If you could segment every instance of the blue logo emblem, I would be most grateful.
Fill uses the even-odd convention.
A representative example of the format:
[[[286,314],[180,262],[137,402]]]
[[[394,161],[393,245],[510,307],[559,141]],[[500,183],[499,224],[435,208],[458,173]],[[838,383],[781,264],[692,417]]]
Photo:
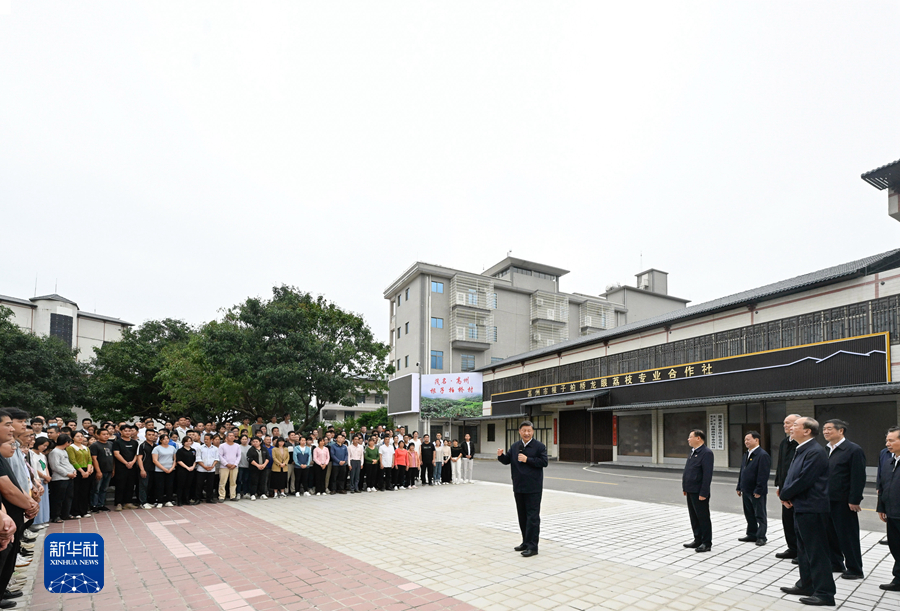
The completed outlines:
[[[44,586],[50,593],[99,593],[104,585],[104,540],[98,533],[55,533],[47,536],[44,543]]]

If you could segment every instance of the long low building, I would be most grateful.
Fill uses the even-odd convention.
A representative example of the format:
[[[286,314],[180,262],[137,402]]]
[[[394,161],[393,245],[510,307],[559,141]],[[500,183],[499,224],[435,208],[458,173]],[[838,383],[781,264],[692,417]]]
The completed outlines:
[[[612,461],[661,465],[682,463],[690,451],[686,442],[690,429],[705,429],[718,468],[739,468],[745,434],[753,429],[761,433],[763,447],[775,456],[784,435],[782,421],[788,413],[824,419],[841,418],[849,423],[848,437],[864,446],[869,467],[874,469],[887,427],[899,423],[900,383],[891,382],[900,372],[900,359],[892,361],[890,348],[900,342],[900,249],[786,280],[507,358],[478,369],[483,375],[483,416],[458,423],[466,428],[476,427],[484,448],[508,444],[517,438],[518,421],[527,417],[535,423],[537,438],[546,444],[551,456],[563,461],[584,462]]]

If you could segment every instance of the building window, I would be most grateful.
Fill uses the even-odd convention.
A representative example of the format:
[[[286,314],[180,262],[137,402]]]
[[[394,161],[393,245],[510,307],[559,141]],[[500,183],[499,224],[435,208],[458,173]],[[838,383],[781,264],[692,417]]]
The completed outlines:
[[[397,339],[399,339],[401,334],[401,328],[397,328]]]
[[[407,321],[405,324],[405,332],[408,336],[409,330],[409,324]]]
[[[444,284],[445,283],[432,281],[431,284],[431,291],[435,293],[441,293],[441,295],[444,291]]]
[[[384,395],[380,394],[376,394],[378,395],[375,395],[375,404],[382,405],[384,404]]]
[[[359,404],[364,404],[366,401],[366,395],[364,394],[357,394],[356,399],[356,403]]]
[[[70,349],[72,345],[73,325],[73,317],[60,314],[51,313],[50,330],[50,336],[58,338],[64,342]]]
[[[406,301],[409,301],[409,288],[406,288],[405,291],[405,297]]]
[[[461,355],[461,371],[473,371],[475,368],[475,359],[474,355]]]
[[[401,295],[398,295],[397,298],[397,307],[399,308],[401,301]]]
[[[488,328],[488,335],[489,333],[488,341],[495,343],[497,342],[497,326],[493,326]]]
[[[344,413],[344,421],[348,420],[355,419],[355,412],[353,411],[349,411],[345,410]]]
[[[478,336],[477,323],[468,323],[468,339],[473,340],[477,340]]]
[[[493,364],[501,361],[504,360],[504,357],[491,357],[491,364]]]
[[[478,306],[478,295],[476,289],[469,289],[467,296],[467,305]]]
[[[496,425],[493,423],[487,423],[487,442],[494,442],[496,435]]]
[[[409,367],[409,356],[407,355],[404,360],[405,360],[404,365],[405,367]]]
[[[444,322],[442,318],[438,318],[432,317],[431,320],[431,327],[434,328],[442,329],[443,327],[443,322]]]
[[[401,368],[401,361],[399,358],[397,361],[397,370],[399,371]]]
[[[490,293],[488,301],[488,307],[492,309],[498,309],[498,298],[497,293]]]
[[[443,351],[431,350],[431,369],[439,370],[443,370]]]

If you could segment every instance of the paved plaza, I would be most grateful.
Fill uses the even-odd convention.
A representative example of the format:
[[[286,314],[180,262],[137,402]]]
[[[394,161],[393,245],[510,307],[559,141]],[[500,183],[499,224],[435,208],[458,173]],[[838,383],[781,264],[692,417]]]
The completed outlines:
[[[285,499],[109,513],[52,527],[49,532],[75,529],[100,532],[106,543],[106,586],[99,595],[54,595],[44,591],[40,569],[31,568],[38,578],[29,609],[37,611],[135,610],[204,611],[380,609],[397,610],[478,609],[504,611],[632,609],[716,610],[801,609],[796,597],[782,595],[778,587],[795,583],[798,567],[773,555],[785,547],[777,521],[764,548],[737,542],[746,527],[741,515],[713,512],[714,542],[712,554],[697,554],[680,544],[691,539],[686,508],[676,498],[668,505],[544,490],[540,555],[525,559],[511,549],[520,542],[510,485],[478,482],[472,485],[445,486],[406,491]],[[843,609],[900,609],[900,594],[882,592],[877,585],[891,580],[892,561],[886,547],[877,543],[882,534],[863,531],[865,581],[837,580],[837,603]]]

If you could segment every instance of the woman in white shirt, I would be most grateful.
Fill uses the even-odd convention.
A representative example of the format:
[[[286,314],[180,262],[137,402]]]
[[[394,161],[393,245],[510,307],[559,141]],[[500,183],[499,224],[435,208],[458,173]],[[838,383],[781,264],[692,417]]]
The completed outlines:
[[[49,482],[52,480],[49,472],[47,458],[44,454],[49,446],[49,439],[46,437],[37,437],[33,446],[29,451],[29,460],[33,470],[37,475],[41,484],[45,487],[45,491],[40,500],[38,513],[34,519],[34,525],[39,527],[44,528],[48,525],[50,513],[49,506]]]

